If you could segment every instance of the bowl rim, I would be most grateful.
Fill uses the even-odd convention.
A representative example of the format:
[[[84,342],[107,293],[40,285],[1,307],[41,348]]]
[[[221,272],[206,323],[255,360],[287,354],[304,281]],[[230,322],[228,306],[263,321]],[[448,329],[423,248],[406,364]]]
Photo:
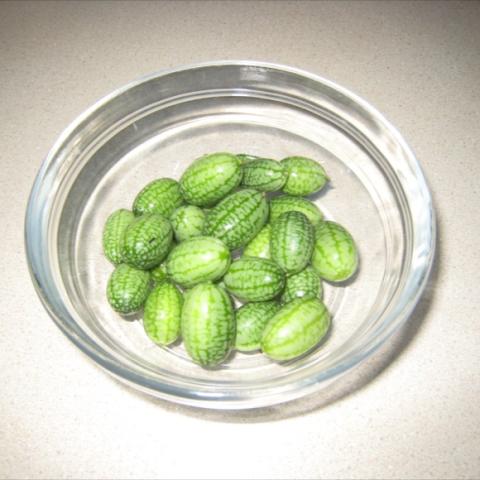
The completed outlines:
[[[24,223],[24,242],[29,272],[37,294],[46,310],[55,323],[66,336],[93,361],[101,366],[109,373],[123,382],[142,391],[174,402],[197,407],[221,409],[243,409],[263,407],[296,399],[317,391],[320,386],[336,379],[350,371],[372,355],[407,321],[418,302],[424,290],[431,272],[435,256],[437,230],[435,213],[431,193],[421,166],[411,148],[397,129],[387,118],[368,102],[356,94],[332,81],[302,69],[277,63],[245,60],[216,60],[184,65],[159,70],[140,77],[114,90],[96,101],[73,120],[59,135],[43,161],[33,183],[27,205]],[[80,338],[54,310],[50,304],[41,269],[38,265],[39,259],[35,252],[35,245],[32,241],[35,224],[36,201],[45,175],[66,140],[91,114],[125,92],[150,80],[171,74],[201,68],[227,66],[249,66],[282,71],[307,78],[337,91],[357,104],[387,129],[404,151],[425,196],[425,203],[428,208],[428,227],[424,244],[427,249],[426,260],[416,280],[416,287],[410,300],[396,315],[400,320],[390,329],[370,340],[368,346],[345,362],[310,378],[295,390],[269,393],[252,401],[252,398],[239,398],[233,399],[220,393],[215,395],[202,393],[188,392],[184,389],[159,382],[153,382],[139,373],[119,364],[107,354]]]

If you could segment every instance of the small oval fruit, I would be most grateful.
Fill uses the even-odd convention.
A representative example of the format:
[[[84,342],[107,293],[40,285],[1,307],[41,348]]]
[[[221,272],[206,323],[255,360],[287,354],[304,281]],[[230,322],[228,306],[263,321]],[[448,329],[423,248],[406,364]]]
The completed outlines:
[[[181,314],[183,303],[183,296],[176,286],[169,282],[163,282],[155,287],[148,296],[145,303],[143,321],[144,329],[151,340],[160,345],[166,346],[176,341],[180,337]]]
[[[244,257],[232,263],[224,278],[224,282],[227,290],[243,301],[250,302],[255,302],[271,300],[282,292],[285,282],[285,276],[281,268],[273,261],[261,258],[247,257]]]
[[[282,164],[274,160],[262,158],[250,161],[243,166],[243,176],[242,183],[244,186],[254,188],[260,191],[270,192],[281,189],[287,180],[287,174],[286,170]]]
[[[231,250],[244,246],[257,235],[264,225],[268,217],[268,204],[263,194],[253,189],[245,189],[234,193],[228,196],[217,205],[208,213],[205,224],[204,234],[218,238],[224,242],[228,247]]]
[[[173,228],[176,240],[179,242],[201,235],[202,233],[205,221],[205,214],[200,208],[193,205],[187,205],[180,207],[174,211],[170,218],[171,223]]]
[[[112,272],[107,285],[107,298],[109,303],[114,310],[123,314],[128,314],[140,311],[144,304],[150,289],[150,273],[146,271],[136,269],[125,264],[121,264]]]
[[[170,223],[162,216],[158,214],[145,214],[134,220],[127,228],[124,235],[122,249],[123,261],[133,267],[141,269],[150,269],[160,264],[169,252],[172,243],[173,233]]]
[[[122,244],[125,231],[135,218],[133,213],[131,211],[124,209],[119,209],[111,214],[106,221],[103,232],[102,241],[104,254],[109,261],[115,265],[122,263]]]
[[[314,230],[312,225],[305,215],[296,211],[290,211],[282,214],[272,223],[271,244],[271,255],[273,260],[288,274],[296,273],[304,269],[310,261],[313,249],[314,237]]]
[[[329,179],[325,171],[321,165],[315,161],[306,157],[294,156],[283,159],[281,163],[287,171],[288,177],[283,189],[284,192],[296,196],[306,196],[314,193],[322,189]]]
[[[167,260],[167,272],[170,278],[175,282],[184,287],[189,288],[199,283],[220,279],[226,273],[231,261],[230,251],[222,241],[212,237],[201,236],[192,238],[181,243],[173,248]]]
[[[236,333],[235,348],[240,351],[247,352],[260,349],[260,345],[264,329],[271,317],[278,311],[280,307],[276,301],[270,301],[266,302],[260,302],[248,303],[242,306],[236,313]]]
[[[271,257],[270,240],[271,242],[271,225],[267,223],[262,229],[250,242],[245,248],[243,252],[244,256],[256,257],[270,259]]]
[[[281,195],[270,200],[270,222],[274,221],[283,213],[290,211],[298,211],[304,214],[309,219],[313,226],[316,226],[323,218],[323,214],[314,203],[306,199],[289,195]]]
[[[238,157],[229,153],[213,153],[215,154],[206,155],[195,160],[186,170],[183,174],[180,180],[181,191],[184,198],[188,203],[198,206],[211,206],[218,202],[239,185],[242,177],[241,161]]]
[[[316,299],[296,299],[282,307],[270,320],[266,325],[261,342],[261,346],[263,353],[273,360],[281,361],[293,359],[307,352],[320,342],[327,332],[330,325],[330,315],[323,303]]]
[[[286,282],[285,289],[281,297],[282,303],[287,303],[297,298],[314,299],[321,299],[323,291],[321,280],[319,276],[311,266],[307,266],[305,269],[286,278]]]
[[[138,216],[148,213],[155,213],[160,214],[168,219],[173,211],[180,206],[183,202],[179,184],[176,180],[168,178],[162,178],[153,181],[148,184],[139,192],[134,201],[133,206],[133,213]]]
[[[315,228],[315,236],[314,249],[312,257],[312,265],[320,277],[328,281],[335,282],[339,282],[344,281],[351,277],[356,271],[358,266],[358,252],[354,241],[350,233],[343,227],[337,223],[330,221],[323,221]]]
[[[208,367],[212,367],[222,362],[231,350],[235,329],[235,319],[233,307],[230,298],[225,290],[210,283],[203,283],[194,287],[186,293],[181,318],[181,331],[186,350],[195,363]]]

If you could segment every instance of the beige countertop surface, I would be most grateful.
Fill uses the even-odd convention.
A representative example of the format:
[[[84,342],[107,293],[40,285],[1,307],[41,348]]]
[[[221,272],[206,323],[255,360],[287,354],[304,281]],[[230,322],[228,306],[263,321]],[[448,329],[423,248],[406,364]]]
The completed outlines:
[[[480,478],[480,224],[478,210],[480,203],[480,3],[286,2],[250,2],[110,2],[0,3],[0,197],[2,225],[0,355],[0,478]],[[140,395],[107,376],[64,337],[41,306],[30,280],[23,247],[23,220],[29,190],[42,161],[59,133],[80,113],[100,97],[135,78],[163,68],[218,59],[246,59],[270,61],[299,67],[333,80],[366,98],[396,125],[416,152],[428,179],[437,209],[439,233],[437,262],[427,291],[407,326],[388,342],[374,357],[328,391],[285,405],[245,412],[215,412],[182,407]]]

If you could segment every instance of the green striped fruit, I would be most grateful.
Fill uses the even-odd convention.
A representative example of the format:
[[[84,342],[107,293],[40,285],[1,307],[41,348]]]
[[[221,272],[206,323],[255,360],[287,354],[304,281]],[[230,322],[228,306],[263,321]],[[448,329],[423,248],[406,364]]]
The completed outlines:
[[[109,261],[115,265],[122,263],[122,244],[125,231],[135,218],[132,212],[125,209],[119,209],[111,214],[106,221],[103,231],[102,241],[104,254]]]
[[[160,345],[166,346],[176,341],[180,335],[181,314],[183,303],[183,296],[176,286],[169,282],[163,282],[155,287],[148,296],[145,303],[143,323],[145,331],[152,341]]]
[[[199,283],[220,279],[226,272],[230,264],[231,259],[230,252],[223,242],[218,239],[211,237],[202,236],[192,238],[181,243],[172,250],[167,260],[167,271],[170,278],[175,282],[184,287],[189,288]]]
[[[166,263],[164,262],[159,265],[151,270],[150,269],[151,276],[154,282],[158,284],[168,279],[167,274]]]
[[[217,365],[227,356],[232,346],[235,329],[235,319],[234,310],[229,296],[224,290],[210,283],[203,283],[196,286],[185,294],[185,299],[182,311],[181,322],[181,330],[185,348],[193,361],[203,366],[210,367]]]
[[[170,250],[173,235],[170,223],[162,216],[158,214],[145,214],[135,219],[127,228],[124,235],[122,250],[124,262],[135,268],[144,269],[150,269],[160,264]]]
[[[215,153],[198,158],[190,165],[183,174],[180,180],[181,191],[184,198],[188,203],[199,206],[208,206],[213,205],[223,198],[240,184],[242,176],[241,161],[234,155],[227,153]]]
[[[320,277],[328,281],[334,282],[338,282],[346,280],[352,276],[357,269],[358,263],[358,252],[354,240],[348,231],[343,227],[337,223],[330,221],[325,221],[316,226],[315,235],[314,249],[312,257],[312,265]]]
[[[180,191],[180,186],[177,181],[169,178],[163,178],[152,181],[148,184],[139,192],[134,201],[133,206],[133,213],[138,216],[148,213],[157,213],[162,215],[167,218],[171,215],[173,211],[183,203],[183,198]]]
[[[235,347],[237,350],[246,352],[260,349],[261,340],[265,326],[273,315],[278,311],[280,307],[276,301],[269,301],[267,302],[259,302],[244,304],[236,313],[236,334]]]
[[[248,244],[245,248],[243,252],[244,256],[256,257],[270,259],[271,257],[270,245],[271,237],[271,225],[267,223],[262,229]]]
[[[282,213],[272,224],[271,243],[271,255],[273,260],[288,274],[296,273],[304,269],[310,261],[313,249],[314,239],[314,228],[306,216],[300,212],[294,211]]]
[[[257,235],[266,222],[268,215],[268,204],[263,194],[252,189],[245,189],[234,193],[228,196],[212,209],[207,216],[204,231],[206,235],[215,237],[220,239],[232,250],[244,246]]]
[[[136,269],[125,264],[119,264],[110,276],[107,286],[107,300],[114,310],[123,314],[133,313],[139,311],[144,305],[150,289],[150,273],[146,271]]]
[[[205,213],[198,207],[191,205],[182,206],[175,210],[171,216],[170,219],[174,232],[176,238],[179,243],[193,237],[200,236],[202,233],[205,221]]]
[[[252,161],[260,159],[261,157],[256,156],[247,154],[236,154],[237,158],[240,160],[242,165],[244,165]]]
[[[281,163],[285,168],[288,174],[287,180],[283,188],[283,192],[297,196],[305,196],[316,192],[323,188],[329,179],[325,171],[321,165],[315,161],[304,157],[295,156],[283,159]]]
[[[244,186],[254,188],[258,190],[267,192],[274,191],[281,189],[287,180],[287,173],[283,165],[280,163],[270,159],[258,159],[249,162],[243,166],[243,176],[242,183]]]
[[[232,263],[224,278],[224,282],[227,290],[243,301],[250,302],[255,302],[271,300],[282,292],[285,282],[285,275],[279,266],[271,260],[261,258],[247,257],[244,257]]]
[[[323,218],[323,214],[315,204],[306,199],[289,195],[281,195],[270,200],[270,221],[272,222],[278,218],[283,213],[290,211],[298,211],[304,214],[309,219],[313,226],[316,226]]]
[[[262,351],[270,358],[277,361],[290,360],[304,354],[318,344],[328,331],[330,324],[330,315],[323,303],[316,299],[296,299],[282,307],[270,320],[265,328],[262,339],[261,344]]]
[[[309,266],[300,272],[292,275],[287,278],[284,292],[281,297],[282,303],[287,303],[297,298],[314,299],[318,299],[322,297],[323,290],[321,280],[318,275],[312,267]]]

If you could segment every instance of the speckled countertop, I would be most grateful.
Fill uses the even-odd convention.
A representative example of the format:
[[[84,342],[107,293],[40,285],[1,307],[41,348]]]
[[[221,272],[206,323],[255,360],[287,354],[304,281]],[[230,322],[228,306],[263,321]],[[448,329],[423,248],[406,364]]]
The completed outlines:
[[[0,7],[0,197],[2,225],[0,355],[0,478],[271,478],[480,478],[480,270],[478,209],[480,205],[480,3],[340,2],[201,2],[105,3],[89,2],[17,3],[1,2]],[[23,248],[23,219],[29,189],[43,158],[62,129],[95,100],[135,78],[166,67],[217,59],[255,59],[294,65],[332,79],[366,98],[396,125],[414,149],[427,175],[437,208],[439,232],[438,259],[428,289],[410,322],[373,358],[328,392],[286,405],[256,411],[218,413],[182,407],[141,396],[108,377],[63,337],[41,306],[29,279]]]

